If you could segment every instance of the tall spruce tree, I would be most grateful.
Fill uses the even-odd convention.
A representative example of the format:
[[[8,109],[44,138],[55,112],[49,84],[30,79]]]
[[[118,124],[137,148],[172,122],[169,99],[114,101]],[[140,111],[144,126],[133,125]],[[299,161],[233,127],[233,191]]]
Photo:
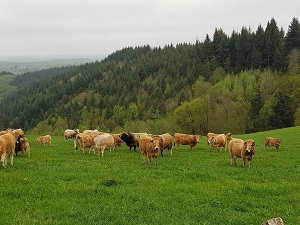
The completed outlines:
[[[300,49],[300,24],[297,18],[293,18],[291,23],[289,26],[285,39],[286,44],[286,48],[288,52],[295,48],[298,49]]]

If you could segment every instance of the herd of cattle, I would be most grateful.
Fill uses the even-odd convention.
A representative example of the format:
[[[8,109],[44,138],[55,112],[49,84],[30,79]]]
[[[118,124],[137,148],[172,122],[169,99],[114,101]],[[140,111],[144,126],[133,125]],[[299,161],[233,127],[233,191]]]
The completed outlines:
[[[110,151],[124,143],[128,146],[130,150],[139,148],[143,158],[144,164],[150,164],[153,157],[155,165],[157,165],[157,159],[159,155],[163,156],[167,148],[172,156],[172,146],[174,146],[178,149],[179,145],[189,145],[191,150],[195,147],[200,140],[201,135],[197,135],[178,133],[174,133],[174,138],[168,133],[157,135],[145,133],[133,133],[133,132],[114,134],[101,132],[97,130],[85,130],[81,133],[77,130],[67,129],[64,133],[65,140],[70,138],[74,140],[74,148],[75,154],[79,147],[84,154],[84,148],[89,148],[89,152],[93,151],[95,154],[95,147],[98,151],[98,156],[102,155],[103,158],[105,149],[110,149]],[[206,142],[214,151],[219,148],[226,150],[228,148],[232,165],[236,165],[236,158],[242,158],[244,167],[247,159],[250,167],[255,153],[255,141],[251,139],[247,140],[232,138],[231,133],[224,134],[208,133],[206,136]],[[7,164],[7,157],[10,156],[11,162],[11,166],[13,166],[13,157],[17,156],[18,152],[27,152],[30,158],[30,148],[28,140],[24,135],[22,129],[9,129],[0,132],[0,155],[3,168],[6,168]],[[274,146],[278,152],[278,150],[282,140],[278,138],[265,137],[264,148]],[[44,146],[46,145],[51,146],[51,135],[46,135],[37,137],[37,141]]]

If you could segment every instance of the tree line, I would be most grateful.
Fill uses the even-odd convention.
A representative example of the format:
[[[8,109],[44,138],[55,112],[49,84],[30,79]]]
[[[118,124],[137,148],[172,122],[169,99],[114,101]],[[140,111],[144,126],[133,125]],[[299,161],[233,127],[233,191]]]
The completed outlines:
[[[220,29],[215,29],[212,39],[207,35],[203,43],[198,40],[193,44],[185,43],[153,48],[148,45],[136,47],[126,47],[111,54],[103,60],[72,67],[51,69],[20,75],[13,82],[19,87],[17,91],[0,102],[0,129],[20,127],[31,133],[46,133],[60,134],[65,128],[97,129],[109,132],[130,131],[142,131],[156,133],[180,131],[190,133],[223,132],[246,133],[291,126],[299,125],[300,121],[299,95],[300,81],[300,25],[297,18],[293,18],[286,34],[278,26],[273,17],[267,24],[265,30],[260,24],[255,32],[248,28],[243,27],[240,32],[233,31],[230,37]]]

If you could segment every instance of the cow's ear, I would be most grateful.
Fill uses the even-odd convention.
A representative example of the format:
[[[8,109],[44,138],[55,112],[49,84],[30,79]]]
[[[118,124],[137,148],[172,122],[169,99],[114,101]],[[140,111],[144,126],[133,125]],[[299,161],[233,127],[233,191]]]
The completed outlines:
[[[252,146],[255,146],[255,141],[253,141]]]
[[[244,141],[244,145],[247,145],[247,141]]]

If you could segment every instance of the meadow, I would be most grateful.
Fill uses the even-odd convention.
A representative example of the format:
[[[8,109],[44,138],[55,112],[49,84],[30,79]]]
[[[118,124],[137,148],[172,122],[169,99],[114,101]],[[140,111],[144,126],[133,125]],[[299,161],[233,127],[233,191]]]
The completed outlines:
[[[205,137],[201,138],[200,143],[191,151],[188,146],[180,146],[178,150],[174,147],[172,157],[167,150],[165,157],[158,157],[158,166],[150,165],[144,165],[139,149],[135,152],[126,146],[121,146],[110,153],[106,150],[103,158],[86,151],[74,153],[72,140],[65,141],[62,136],[52,136],[52,146],[44,147],[37,143],[35,135],[27,135],[31,148],[31,157],[20,155],[14,159],[14,167],[9,166],[0,170],[0,196],[2,202],[0,208],[0,224],[65,224],[201,224],[205,225],[228,224],[259,224],[274,217],[281,217],[286,225],[291,224],[299,224],[300,218],[300,158],[299,141],[300,127],[288,128],[244,135],[232,135],[235,137],[245,139],[254,139],[256,143],[256,153],[253,160],[252,167],[242,166],[242,160],[238,159],[237,166],[231,166],[228,151],[213,151],[206,146]],[[264,151],[263,144],[265,136],[279,137],[283,140],[278,152],[273,147]]]

